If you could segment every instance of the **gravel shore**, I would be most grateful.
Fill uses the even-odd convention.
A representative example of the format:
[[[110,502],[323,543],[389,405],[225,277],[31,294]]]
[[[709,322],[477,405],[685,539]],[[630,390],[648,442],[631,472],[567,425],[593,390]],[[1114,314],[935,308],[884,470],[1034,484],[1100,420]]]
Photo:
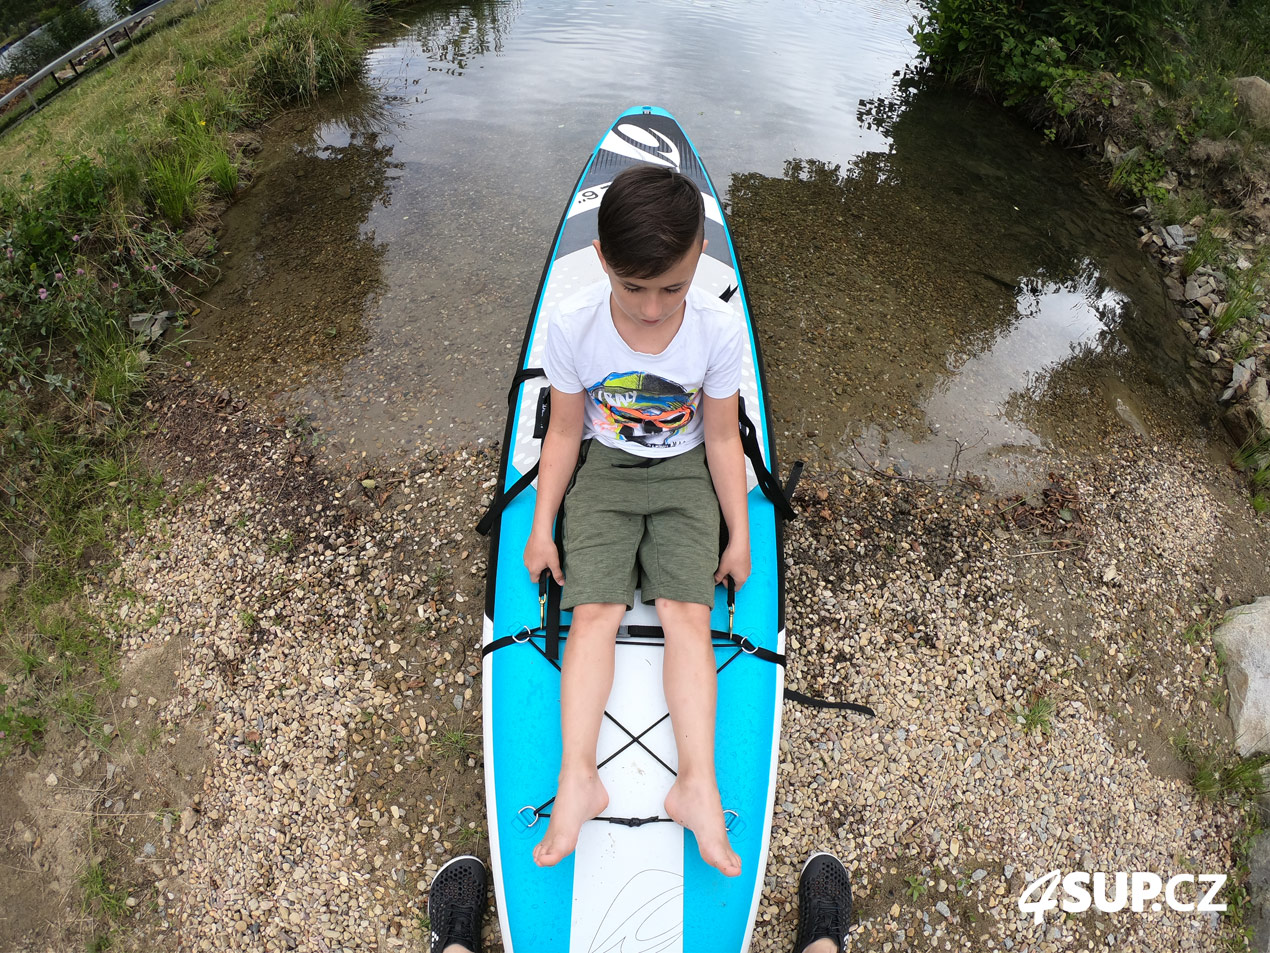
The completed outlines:
[[[1035,924],[1016,907],[1023,886],[1049,869],[1232,872],[1237,807],[1198,796],[1168,739],[1184,728],[1192,745],[1229,748],[1220,670],[1203,625],[1214,607],[1270,590],[1263,563],[1246,555],[1266,551],[1266,527],[1248,523],[1233,477],[1184,446],[1148,446],[1128,432],[1094,460],[1057,461],[1054,482],[1027,497],[999,500],[973,482],[937,486],[867,470],[821,470],[799,486],[800,520],[789,529],[789,685],[810,693],[872,704],[878,718],[786,706],[774,827],[755,952],[786,950],[796,930],[796,874],[810,850],[835,850],[851,868],[858,902],[852,950],[1213,950],[1222,928],[1205,916],[1170,912],[1078,915]],[[308,428],[259,421],[248,408],[176,382],[167,392],[151,451],[178,499],[139,536],[119,541],[120,564],[95,582],[91,599],[121,632],[125,694],[135,697],[108,755],[114,781],[94,802],[95,822],[139,903],[121,944],[130,949],[306,951],[424,949],[425,890],[434,870],[456,852],[486,853],[480,734],[479,636],[486,549],[472,527],[494,483],[496,448],[441,452],[394,472],[323,462]],[[498,948],[492,904],[486,939]]]

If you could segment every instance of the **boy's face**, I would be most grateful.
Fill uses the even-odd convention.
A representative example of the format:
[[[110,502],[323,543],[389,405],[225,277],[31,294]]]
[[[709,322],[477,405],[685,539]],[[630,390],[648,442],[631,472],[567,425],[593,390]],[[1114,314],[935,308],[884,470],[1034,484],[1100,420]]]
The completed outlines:
[[[651,278],[630,278],[619,275],[609,267],[597,239],[593,244],[611,286],[615,320],[627,319],[640,328],[650,330],[658,327],[680,315],[700,258],[709,242],[703,240],[700,246],[692,249],[667,271]]]

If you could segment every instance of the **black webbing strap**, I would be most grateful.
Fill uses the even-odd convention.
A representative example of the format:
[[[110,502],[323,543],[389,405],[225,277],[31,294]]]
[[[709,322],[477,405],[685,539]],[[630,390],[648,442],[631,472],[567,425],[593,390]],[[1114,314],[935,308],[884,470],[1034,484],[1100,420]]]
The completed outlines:
[[[673,819],[666,817],[655,816],[644,818],[625,818],[602,816],[594,819],[618,825],[634,828],[642,826],[646,824],[667,822],[674,823]]]
[[[482,657],[513,644],[529,643],[558,669],[558,648],[560,633],[570,627],[559,624],[558,595],[555,614],[555,654],[551,654],[551,590],[559,591],[559,587],[549,582],[547,601],[546,627],[538,630],[524,629],[517,633],[494,640],[482,648]],[[785,666],[787,656],[755,645],[743,636],[718,630],[711,630],[712,640],[726,642],[736,646],[738,651],[718,668],[720,672],[742,655],[750,655],[759,660]],[[785,699],[808,707],[851,711],[876,718],[876,711],[868,706],[851,702],[821,699],[785,686],[783,691]],[[627,635],[642,639],[664,640],[664,631],[660,626],[627,626]],[[547,647],[540,649],[530,640],[545,635]]]
[[[537,462],[511,486],[504,491],[501,487],[497,489],[489,505],[477,525],[475,530],[484,537],[490,533],[495,519],[500,515],[507,505],[536,479],[539,469]],[[520,386],[527,381],[546,375],[542,367],[527,367],[516,371],[508,396],[509,406],[514,406]]]
[[[750,640],[742,636],[718,630],[711,630],[712,639],[731,643],[745,653],[761,660],[784,666],[786,662],[786,656],[753,644]],[[648,626],[632,625],[627,627],[628,634],[640,638],[651,638],[660,639],[664,638],[664,630],[658,626]]]
[[[488,535],[492,528],[494,520],[503,510],[510,501],[531,484],[537,476],[540,464],[536,462],[532,467],[505,492],[501,490],[496,492],[487,509],[476,527],[477,532],[483,536]]]
[[[834,701],[817,698],[787,687],[784,690],[784,697],[788,700],[810,707],[826,709],[838,709],[854,711],[872,717],[876,717],[876,712],[870,707],[864,705],[842,701]]]
[[[642,818],[598,816],[590,819],[594,821],[601,821],[617,825],[636,828],[653,823],[674,823],[673,819],[666,817],[654,816]],[[551,812],[536,807],[533,811],[536,818],[551,818]],[[555,798],[543,805],[544,808],[550,805]]]
[[[514,376],[511,386],[509,390],[508,399],[509,406],[514,406],[517,396],[517,391],[520,386],[527,381],[540,377],[545,377],[545,370],[541,367],[526,367],[518,370]]]
[[[545,606],[545,655],[552,662],[558,661],[560,657],[559,649],[561,626],[561,601],[562,587],[556,584],[549,571],[544,571],[543,578],[540,582],[540,595],[545,590],[546,599]],[[556,534],[558,547],[561,531],[561,524],[563,520],[563,507],[558,517]]]
[[[784,488],[784,494],[787,500],[792,501],[793,496],[804,469],[804,461],[798,460],[793,465],[789,477],[786,482]]]
[[[740,431],[743,450],[750,461],[759,485],[765,495],[785,520],[794,520],[797,515],[790,502],[790,498],[768,469],[765,462],[758,442],[757,429],[746,413],[744,397],[738,397]],[[798,475],[801,474],[802,463],[794,465]],[[791,483],[796,483],[798,477],[791,474]]]

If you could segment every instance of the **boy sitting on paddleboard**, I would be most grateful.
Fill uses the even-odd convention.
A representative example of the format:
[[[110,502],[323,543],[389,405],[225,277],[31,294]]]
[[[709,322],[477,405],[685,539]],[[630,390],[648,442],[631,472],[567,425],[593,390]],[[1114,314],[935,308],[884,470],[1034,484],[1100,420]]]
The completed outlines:
[[[655,604],[665,636],[664,689],[678,751],[679,774],[664,803],[668,816],[694,832],[703,859],[726,875],[739,876],[742,862],[729,844],[715,775],[714,736],[717,687],[710,623],[716,585],[730,577],[739,589],[751,572],[745,466],[738,425],[738,396],[745,350],[744,324],[726,304],[690,286],[705,245],[703,196],[689,178],[651,163],[630,168],[617,175],[601,201],[595,247],[607,278],[565,301],[549,323],[544,368],[551,387],[551,417],[542,448],[534,521],[523,560],[535,581],[545,569],[563,586],[561,607],[574,610],[561,673],[562,765],[547,832],[533,853],[539,866],[552,866],[574,851],[582,823],[603,812],[609,799],[595,766],[598,733],[613,681],[616,632],[639,584],[644,602]],[[567,492],[563,571],[553,539],[554,521]],[[729,533],[722,556],[718,549],[720,509]]]

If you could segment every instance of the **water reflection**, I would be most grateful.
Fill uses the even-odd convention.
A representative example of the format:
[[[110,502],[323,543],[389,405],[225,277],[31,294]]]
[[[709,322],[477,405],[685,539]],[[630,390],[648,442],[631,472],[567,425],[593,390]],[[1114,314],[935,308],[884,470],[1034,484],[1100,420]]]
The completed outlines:
[[[1129,302],[1121,292],[1102,286],[1096,267],[1087,262],[1089,270],[1080,278],[1065,283],[1045,282],[1027,283],[1016,295],[1016,318],[1001,329],[990,344],[949,357],[948,375],[936,380],[920,407],[931,432],[964,447],[989,451],[998,448],[1041,447],[1041,437],[1022,422],[1024,402],[1041,401],[1053,375],[1068,361],[1078,361],[1108,347],[1127,358],[1126,350],[1113,335]]]
[[[472,62],[488,54],[498,54],[503,51],[504,39],[521,7],[520,2],[482,2],[457,6],[435,4],[418,11],[410,28],[391,42],[375,47],[368,56],[368,66],[383,92],[390,97],[406,92],[426,79],[411,68],[416,53],[427,60],[426,72],[457,76],[469,69]]]
[[[844,164],[790,159],[780,177],[749,173],[732,177],[733,224],[770,364],[776,419],[791,452],[805,452],[806,441],[825,460],[889,464],[924,474],[945,475],[954,460],[1006,484],[1044,470],[1034,451],[1060,435],[1066,444],[1095,444],[1106,436],[1104,408],[1085,403],[1056,408],[1046,395],[1070,374],[1112,375],[1131,390],[1169,389],[1182,374],[1185,346],[1173,326],[1154,271],[1136,247],[1128,221],[1067,157],[985,105],[903,81],[893,99],[861,104],[861,120],[887,132],[891,147]],[[1091,378],[1084,391],[1105,393]]]
[[[365,225],[374,206],[386,202],[391,149],[378,141],[374,133],[350,135],[319,150],[310,147],[312,128],[306,117],[297,123],[304,132],[301,144],[278,134],[257,161],[257,180],[228,213],[218,237],[220,280],[206,293],[191,343],[200,373],[257,398],[301,386],[313,376],[334,375],[366,352],[372,335],[364,320],[368,302],[383,290],[382,273],[386,247]],[[360,112],[359,104],[351,98],[339,107]],[[366,128],[360,119],[347,128]]]
[[[1032,456],[1045,441],[1092,439],[1089,407],[1055,406],[1056,393],[1128,393],[1165,385],[1186,347],[1172,327],[1153,267],[1137,249],[1127,220],[1069,158],[987,104],[917,84],[904,72],[914,55],[905,0],[609,4],[603,0],[534,3],[434,4],[398,15],[407,21],[368,54],[368,95],[332,106],[262,183],[275,206],[264,222],[294,214],[293,231],[253,228],[249,251],[226,262],[227,285],[242,295],[234,342],[244,354],[259,318],[246,304],[271,284],[296,300],[291,325],[321,345],[328,310],[311,290],[338,297],[351,328],[337,330],[334,351],[296,352],[268,333],[280,355],[255,366],[275,375],[258,389],[284,389],[287,408],[317,417],[337,448],[376,454],[498,436],[505,391],[549,242],[570,187],[603,127],[632,102],[656,102],[679,114],[728,202],[766,356],[783,452],[854,460],[857,444],[879,458],[934,471],[960,447],[974,445],[960,463]],[[286,275],[309,242],[329,242],[324,233],[341,235],[350,253],[334,267],[309,268],[298,284]],[[1073,383],[1081,375],[1099,375],[1103,384]]]

